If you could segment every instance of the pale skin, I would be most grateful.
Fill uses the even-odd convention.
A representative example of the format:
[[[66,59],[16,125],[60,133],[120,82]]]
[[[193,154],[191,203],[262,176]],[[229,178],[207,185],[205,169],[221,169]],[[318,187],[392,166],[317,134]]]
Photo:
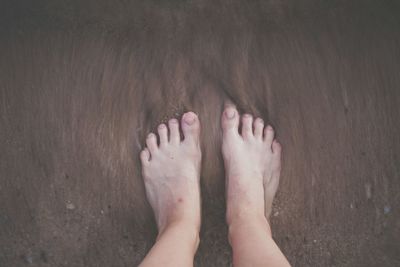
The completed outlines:
[[[235,106],[227,104],[221,118],[221,124],[223,133],[222,152],[224,160],[226,176],[227,220],[229,231],[228,239],[232,247],[234,266],[290,266],[288,262],[272,238],[270,226],[268,220],[272,206],[272,201],[275,195],[279,182],[281,163],[281,146],[274,138],[274,132],[271,126],[264,127],[264,123],[259,117],[253,121],[253,117],[247,114],[240,116]],[[199,184],[201,156],[199,136],[200,130],[200,121],[196,114],[192,112],[183,114],[180,126],[176,119],[171,119],[167,125],[162,124],[157,128],[160,142],[158,146],[156,135],[152,133],[146,138],[146,148],[140,153],[147,198],[153,209],[158,227],[158,236],[156,242],[139,266],[193,266],[193,259],[199,244],[199,232],[201,220],[200,207],[200,188]],[[182,141],[179,134],[180,128],[184,137]],[[242,124],[241,132],[239,132],[240,119]]]

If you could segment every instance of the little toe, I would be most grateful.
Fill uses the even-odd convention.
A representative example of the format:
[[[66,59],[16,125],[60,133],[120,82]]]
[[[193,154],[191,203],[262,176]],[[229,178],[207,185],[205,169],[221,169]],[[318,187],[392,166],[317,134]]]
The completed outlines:
[[[253,133],[253,117],[249,114],[244,114],[242,117],[242,136],[245,138],[250,138],[254,136]]]
[[[194,112],[186,112],[182,117],[182,122],[181,120],[182,125],[182,129],[184,137],[185,140],[189,141],[193,141],[197,143],[198,143],[199,136],[200,130],[200,124],[199,120],[197,116]]]
[[[268,220],[272,210],[272,203],[276,193],[279,185],[281,166],[281,146],[275,139],[272,144],[272,148],[273,154],[272,152],[271,171],[271,175],[269,179],[268,180],[264,180],[264,190],[265,210],[265,215]]]
[[[154,133],[150,133],[147,137],[146,142],[146,144],[151,154],[155,153],[156,151],[157,153],[158,148],[157,141],[156,137]]]
[[[170,132],[170,143],[176,145],[177,143],[178,145],[180,141],[179,124],[178,120],[174,118],[175,119],[170,119],[168,123]]]
[[[168,132],[167,128],[165,124],[160,124],[158,127],[158,132],[160,139],[160,146],[165,146],[168,142]]]
[[[224,133],[230,131],[234,132],[234,133],[238,134],[239,118],[238,112],[235,106],[233,105],[227,105],[223,113],[221,120],[222,126]]]
[[[264,122],[261,118],[257,118],[254,122],[254,135],[257,139],[261,140],[262,138],[264,126]]]
[[[276,140],[274,140],[272,144],[272,153],[273,151],[272,157],[271,168],[272,166],[272,171],[280,171],[281,167],[281,154],[282,148],[280,143]]]
[[[274,131],[272,127],[273,126],[267,125],[269,126],[265,127],[264,132],[264,141],[268,147],[271,147],[273,139],[274,139]]]
[[[150,153],[148,149],[146,147],[145,149],[141,151],[140,156],[141,162],[143,165],[147,165],[149,163],[150,159]]]

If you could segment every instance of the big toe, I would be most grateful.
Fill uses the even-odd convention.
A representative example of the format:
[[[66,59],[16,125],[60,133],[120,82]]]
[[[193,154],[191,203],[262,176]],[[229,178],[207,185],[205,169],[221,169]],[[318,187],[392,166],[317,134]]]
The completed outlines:
[[[198,143],[200,130],[200,123],[197,115],[193,112],[188,112],[183,115],[181,123],[182,131],[183,131],[184,139],[188,141],[192,141]]]
[[[225,133],[230,132],[238,134],[239,118],[238,112],[235,106],[231,105],[227,105],[223,113],[221,120],[222,128],[224,132]]]

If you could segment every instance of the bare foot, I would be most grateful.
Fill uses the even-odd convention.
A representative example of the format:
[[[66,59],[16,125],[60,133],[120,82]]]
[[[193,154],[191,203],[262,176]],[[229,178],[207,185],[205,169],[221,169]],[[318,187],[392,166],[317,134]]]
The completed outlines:
[[[158,145],[156,135],[152,133],[149,134],[146,141],[147,146],[140,154],[141,162],[147,197],[154,212],[160,236],[167,226],[179,221],[185,221],[194,225],[198,230],[200,227],[200,200],[199,177],[201,158],[201,154],[199,141],[200,125],[197,115],[191,111],[183,115],[181,123],[184,139],[181,141],[180,137],[178,120],[172,118],[168,123],[169,128],[164,124],[159,125],[158,130],[160,145]]]
[[[258,118],[253,122],[253,117],[248,114],[242,115],[242,130],[239,134],[239,115],[237,109],[232,105],[227,105],[224,111],[221,119],[223,131],[223,137],[222,150],[225,166],[227,198],[227,219],[228,223],[238,217],[247,217],[249,213],[262,216],[268,219],[270,215],[272,206],[272,202],[279,184],[281,147],[279,143],[274,139],[274,132],[271,126],[264,127],[264,123],[262,119]]]

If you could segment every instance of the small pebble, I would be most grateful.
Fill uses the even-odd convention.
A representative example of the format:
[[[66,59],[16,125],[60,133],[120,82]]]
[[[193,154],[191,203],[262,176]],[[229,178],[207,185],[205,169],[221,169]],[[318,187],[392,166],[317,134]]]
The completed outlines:
[[[277,211],[272,215],[275,217],[277,217],[279,215],[279,211]]]
[[[384,214],[387,214],[391,212],[391,207],[387,205],[385,205],[384,208]]]
[[[103,214],[104,214],[104,210],[101,210],[100,213]]]
[[[351,210],[352,209],[354,208],[354,204],[352,202],[350,205]]]
[[[74,210],[75,208],[74,204],[70,203],[67,203],[66,206],[67,209],[70,210]]]
[[[33,262],[33,257],[30,255],[26,255],[24,258],[24,259],[28,264],[32,264]]]

